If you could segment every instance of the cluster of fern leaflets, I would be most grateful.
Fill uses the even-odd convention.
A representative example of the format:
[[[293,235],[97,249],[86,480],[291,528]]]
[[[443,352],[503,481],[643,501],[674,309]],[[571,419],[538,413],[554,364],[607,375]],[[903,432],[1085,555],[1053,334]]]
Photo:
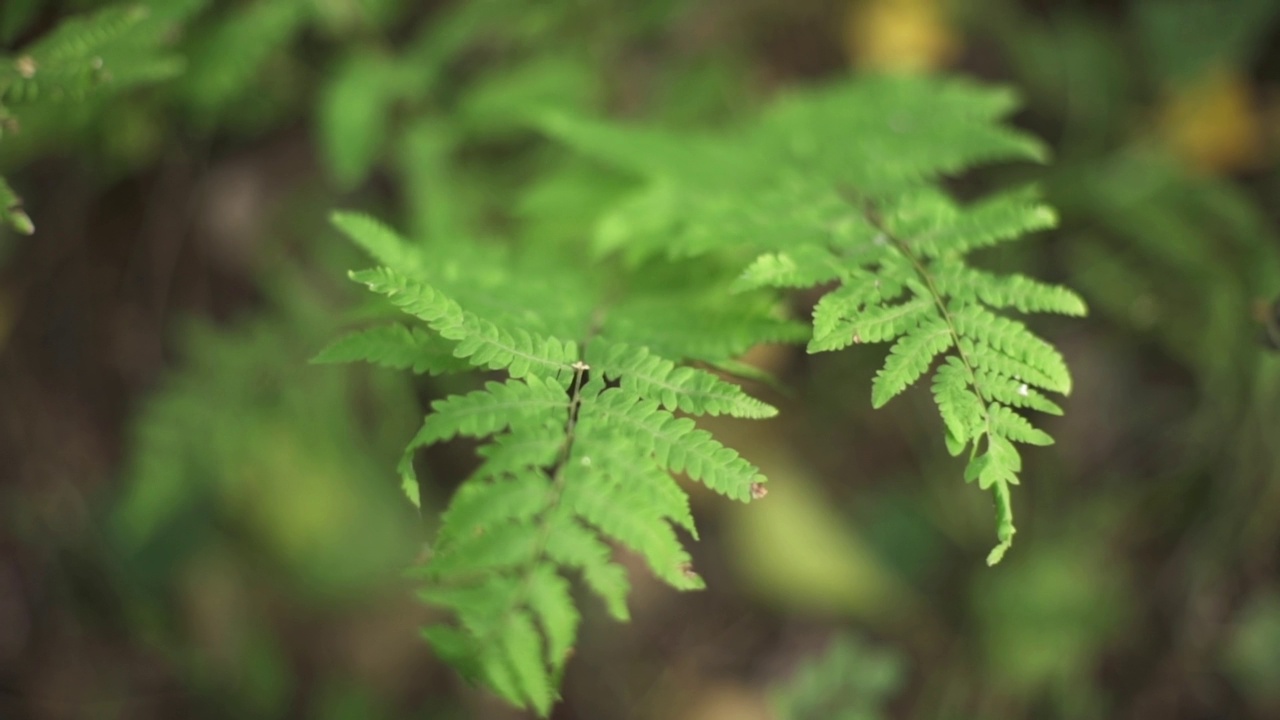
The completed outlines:
[[[755,467],[700,428],[686,415],[721,414],[764,419],[777,411],[714,374],[659,356],[627,340],[636,326],[622,302],[614,314],[595,301],[568,305],[552,313],[553,297],[578,297],[570,287],[546,294],[543,308],[502,309],[451,278],[451,263],[363,215],[337,214],[334,223],[382,264],[351,276],[420,323],[411,329],[399,324],[376,326],[342,338],[319,355],[318,361],[366,360],[386,366],[435,373],[471,370],[499,371],[506,379],[488,381],[482,389],[436,401],[409,448],[404,468],[409,494],[417,499],[411,460],[414,449],[458,437],[490,438],[481,448],[482,463],[453,496],[421,572],[424,601],[452,612],[457,624],[428,628],[426,635],[442,659],[513,703],[546,715],[556,696],[559,678],[575,642],[580,617],[567,577],[578,576],[616,619],[627,619],[628,576],[614,560],[610,540],[640,555],[655,575],[679,590],[702,587],[675,529],[697,536],[687,499],[671,473],[681,473],[728,497],[743,501],[764,496],[763,478]],[[581,333],[566,337],[532,329],[547,326],[580,327]],[[469,294],[474,308],[456,299]]]
[[[1029,190],[1004,191],[970,204],[960,204],[941,188],[940,180],[983,162],[1044,159],[1045,151],[1038,141],[1001,124],[1016,103],[1010,93],[960,81],[918,77],[871,77],[859,81],[796,92],[778,101],[756,121],[732,132],[700,137],[552,115],[541,122],[548,133],[582,152],[644,178],[640,188],[600,221],[595,242],[604,249],[623,248],[631,257],[720,255],[740,258],[743,268],[737,289],[819,287],[826,291],[814,309],[809,352],[838,350],[857,343],[893,342],[872,389],[872,404],[879,408],[934,368],[932,390],[946,429],[946,445],[954,455],[970,449],[965,478],[995,493],[998,543],[987,558],[994,565],[1010,546],[1014,532],[1010,487],[1018,484],[1022,461],[1015,443],[1047,445],[1053,440],[1016,411],[1025,408],[1058,415],[1062,410],[1042,392],[1070,393],[1071,379],[1061,354],[1020,321],[1001,312],[1085,314],[1085,304],[1074,292],[1022,276],[991,273],[969,265],[970,252],[1053,226],[1056,215]]]
[[[19,110],[55,103],[83,101],[108,90],[115,92],[131,87],[172,77],[181,71],[183,61],[166,48],[165,35],[173,29],[168,26],[192,2],[176,2],[158,12],[143,4],[117,5],[65,20],[54,29],[29,45],[12,53],[0,53],[0,139],[21,132],[23,119]],[[34,224],[22,208],[20,199],[0,176],[0,222],[27,236],[34,232]]]

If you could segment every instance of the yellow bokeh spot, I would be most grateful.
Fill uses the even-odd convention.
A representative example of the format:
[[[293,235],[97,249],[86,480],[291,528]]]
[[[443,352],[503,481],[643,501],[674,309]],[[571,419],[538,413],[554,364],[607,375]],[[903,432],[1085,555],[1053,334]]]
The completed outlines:
[[[1209,174],[1227,174],[1256,166],[1263,157],[1264,134],[1251,83],[1239,69],[1218,66],[1203,73],[1196,80],[1171,92],[1160,107],[1158,123],[1162,140],[1175,156],[1191,168]]]
[[[942,67],[955,58],[959,50],[959,42],[951,29],[939,0],[860,0],[853,3],[846,18],[844,37],[845,48],[854,66],[866,69],[893,71],[925,71]]]

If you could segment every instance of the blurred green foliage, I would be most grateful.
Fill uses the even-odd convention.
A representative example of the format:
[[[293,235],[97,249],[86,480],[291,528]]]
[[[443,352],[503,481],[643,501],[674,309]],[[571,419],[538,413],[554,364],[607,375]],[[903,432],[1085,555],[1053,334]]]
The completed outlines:
[[[905,671],[903,658],[891,651],[875,648],[853,636],[838,636],[821,655],[809,661],[781,688],[774,692],[773,702],[780,720],[882,720],[891,716],[886,706],[903,687]]]
[[[136,422],[129,480],[115,519],[124,552],[181,564],[185,557],[174,557],[174,546],[210,542],[194,533],[192,523],[206,526],[206,534],[241,536],[245,553],[282,570],[281,579],[321,596],[364,588],[370,581],[391,576],[414,555],[412,514],[402,511],[394,486],[385,482],[387,467],[412,429],[414,410],[410,386],[388,374],[344,371],[305,365],[307,348],[318,346],[335,327],[334,316],[301,285],[286,278],[275,288],[282,304],[234,329],[214,330],[202,324],[191,325],[182,344],[183,370],[170,376]],[[173,564],[145,568],[163,578],[174,571]]]

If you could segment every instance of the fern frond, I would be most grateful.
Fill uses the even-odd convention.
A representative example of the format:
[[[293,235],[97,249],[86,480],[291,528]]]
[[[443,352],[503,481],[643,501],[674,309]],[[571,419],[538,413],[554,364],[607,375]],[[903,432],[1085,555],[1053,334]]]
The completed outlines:
[[[96,52],[122,35],[147,17],[150,9],[140,5],[105,8],[87,16],[70,18],[62,22],[57,28],[41,39],[29,51],[30,56],[45,63],[62,63],[90,58]]]
[[[1046,445],[1052,438],[1019,414],[1019,408],[1061,412],[1044,392],[1070,392],[1071,377],[1058,350],[1000,311],[1084,313],[1075,293],[1027,278],[973,269],[971,252],[1052,225],[1055,215],[1029,192],[1004,193],[969,205],[954,201],[938,180],[980,163],[1044,158],[1043,145],[999,122],[1014,106],[1010,93],[942,79],[886,77],[793,93],[749,125],[717,135],[690,136],[550,114],[539,120],[545,132],[640,181],[595,227],[595,249],[623,259],[571,270],[578,254],[559,245],[546,252],[480,252],[439,262],[439,247],[415,246],[375,220],[348,213],[333,220],[382,266],[351,276],[419,320],[455,356],[478,368],[505,372],[506,380],[435,402],[409,449],[463,435],[480,439],[481,466],[463,482],[445,514],[430,556],[421,567],[424,600],[448,611],[455,622],[426,632],[440,656],[513,703],[547,714],[580,620],[568,580],[581,580],[619,620],[627,618],[628,575],[613,559],[612,542],[636,553],[656,576],[678,590],[702,587],[677,530],[697,534],[686,496],[672,476],[682,474],[732,499],[747,501],[765,496],[759,469],[683,414],[723,414],[762,419],[776,412],[718,375],[682,365],[695,360],[722,367],[760,342],[808,342],[811,353],[871,342],[893,343],[871,389],[877,408],[933,372],[932,387],[952,454],[970,451],[964,477],[994,494],[998,544],[987,559],[998,562],[1015,535],[1010,488],[1018,483],[1023,461],[1016,444]],[[380,331],[396,335],[375,352],[364,337],[329,353],[406,364],[419,358],[414,332]],[[809,328],[790,320],[774,289],[824,287]]]
[[[955,201],[937,180],[987,162],[1045,159],[1042,143],[1000,122],[1017,104],[1011,93],[959,81],[925,77],[873,77],[826,87],[797,91],[779,100],[755,122],[715,140],[697,138],[689,155],[671,136],[585,121],[557,121],[546,125],[547,132],[580,151],[644,178],[644,185],[609,216],[607,246],[674,257],[715,254],[743,260],[735,289],[827,287],[813,313],[809,352],[838,350],[859,343],[894,342],[872,386],[872,405],[879,408],[937,367],[932,386],[953,455],[972,446],[977,469],[968,474],[996,496],[999,546],[989,559],[998,560],[1014,534],[1009,486],[1017,483],[1021,460],[1012,443],[1044,444],[1051,438],[1014,412],[1018,408],[1060,412],[1039,390],[1069,394],[1072,382],[1063,355],[1019,321],[997,313],[1002,310],[1084,315],[1085,303],[1072,291],[1019,275],[997,274],[970,266],[971,252],[1054,226],[1057,215],[1030,189],[998,193],[968,205]]]
[[[642,556],[656,575],[680,590],[702,587],[672,526],[694,530],[686,498],[666,470],[683,470],[713,487],[732,488],[731,475],[746,469],[753,482],[759,478],[749,465],[684,419],[678,420],[635,394],[648,388],[605,387],[606,369],[586,383],[587,364],[578,362],[569,389],[552,377],[531,376],[487,385],[486,389],[436,402],[412,445],[444,441],[458,434],[498,437],[482,451],[487,461],[459,490],[443,517],[433,554],[421,572],[428,583],[422,599],[454,612],[459,629],[432,629],[427,636],[439,653],[510,701],[545,714],[577,631],[578,615],[562,573],[576,570],[616,617],[626,618],[627,579],[599,537],[608,536]],[[673,363],[616,343],[598,353],[607,369],[629,376],[667,383],[659,392],[686,392],[682,397],[704,409],[739,403],[744,410],[756,406],[724,389],[716,377],[679,374]]]
[[[452,613],[455,625],[428,629],[426,636],[442,658],[516,705],[546,714],[577,632],[579,613],[566,578],[575,577],[599,596],[612,616],[626,620],[629,585],[624,568],[613,560],[611,541],[636,553],[659,579],[681,591],[703,587],[676,528],[698,537],[687,496],[671,474],[683,473],[726,495],[744,501],[763,496],[763,478],[753,465],[675,412],[765,418],[777,411],[709,371],[677,365],[707,348],[707,357],[720,360],[779,332],[795,336],[795,324],[769,318],[759,303],[741,302],[705,320],[706,328],[684,321],[691,337],[662,338],[663,310],[686,315],[706,299],[681,287],[679,274],[655,282],[652,293],[617,302],[604,313],[557,306],[541,314],[496,312],[497,323],[472,311],[475,302],[464,303],[432,282],[440,273],[420,249],[377,221],[354,213],[335,214],[334,223],[385,266],[350,274],[352,278],[426,324],[424,329],[387,324],[343,338],[318,356],[317,361],[367,360],[393,366],[454,371],[448,360],[506,373],[505,382],[490,381],[481,389],[436,401],[407,449],[401,468],[407,486],[416,487],[411,458],[417,448],[463,436],[481,439],[481,464],[459,488],[444,514],[430,556],[419,572],[425,583],[421,598]],[[566,319],[596,317],[584,338],[582,359],[577,342],[530,331],[527,327],[558,312]],[[642,343],[649,327],[675,351],[673,359]],[[563,302],[579,296],[535,284],[522,290]],[[727,329],[713,324],[728,317]]]
[[[180,72],[183,66],[182,59],[162,52],[163,34],[158,27],[147,21],[153,10],[143,5],[121,5],[65,20],[49,33],[11,58],[0,58],[0,103],[17,106],[42,101],[78,100],[101,88],[109,85],[117,89],[170,77]]]
[[[578,613],[563,574],[574,570],[604,601],[613,616],[626,618],[627,579],[601,538],[608,537],[642,556],[656,576],[679,590],[703,587],[673,527],[695,530],[686,497],[667,472],[685,470],[692,477],[732,494],[734,475],[746,473],[753,483],[761,479],[751,466],[684,419],[677,419],[620,387],[607,387],[602,376],[586,381],[587,364],[577,363],[568,389],[554,379],[535,376],[486,385],[486,389],[436,402],[412,445],[441,442],[457,435],[498,436],[483,452],[487,460],[459,489],[446,511],[431,556],[420,572],[428,585],[421,595],[426,602],[452,611],[459,628],[429,630],[427,636],[440,655],[515,704],[546,714],[577,631]],[[653,356],[641,353],[639,364],[624,362],[634,372]],[[603,358],[621,358],[620,350],[606,349]],[[750,499],[753,488],[749,483],[742,499]]]

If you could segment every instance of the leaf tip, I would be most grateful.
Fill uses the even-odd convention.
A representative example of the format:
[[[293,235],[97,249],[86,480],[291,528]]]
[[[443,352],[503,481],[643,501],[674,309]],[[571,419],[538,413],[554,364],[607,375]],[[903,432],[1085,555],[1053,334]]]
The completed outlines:
[[[1011,540],[1006,540],[999,544],[990,551],[986,559],[986,563],[988,567],[992,567],[1001,562],[1006,552],[1011,546]]]

